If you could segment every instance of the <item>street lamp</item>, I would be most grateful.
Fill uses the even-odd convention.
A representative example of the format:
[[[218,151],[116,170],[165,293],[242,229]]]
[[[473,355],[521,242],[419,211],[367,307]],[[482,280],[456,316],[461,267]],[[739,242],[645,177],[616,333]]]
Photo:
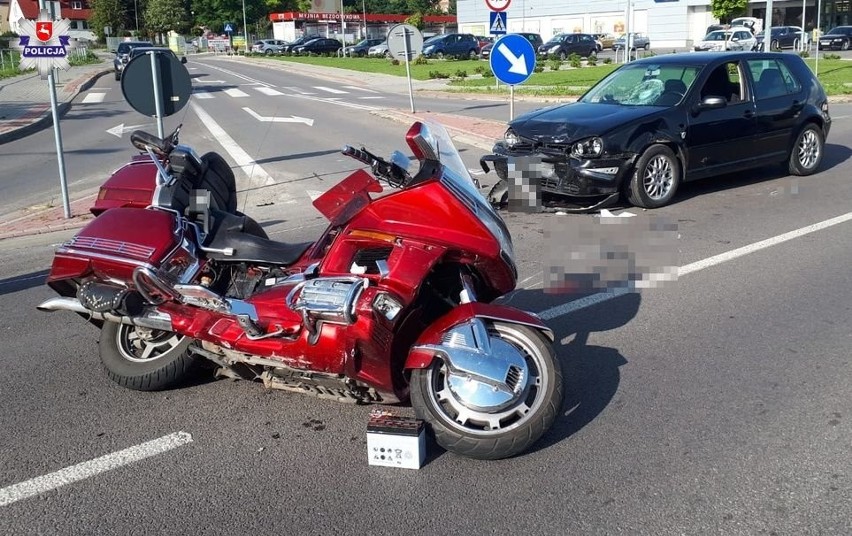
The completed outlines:
[[[136,36],[138,39],[139,30],[138,17],[137,0],[134,0],[134,11],[135,15],[136,31]]]

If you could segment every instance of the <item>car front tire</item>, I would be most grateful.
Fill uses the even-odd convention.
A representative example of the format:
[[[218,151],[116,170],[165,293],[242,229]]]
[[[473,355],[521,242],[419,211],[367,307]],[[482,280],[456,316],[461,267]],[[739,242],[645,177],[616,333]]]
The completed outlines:
[[[790,174],[800,176],[805,176],[810,175],[816,172],[821,162],[824,151],[824,136],[821,128],[815,124],[810,123],[800,132],[790,152],[788,160],[788,166]]]
[[[681,168],[678,160],[672,150],[665,146],[657,144],[650,147],[645,151],[637,162],[633,176],[626,190],[628,201],[633,205],[642,208],[657,208],[667,205],[673,199],[681,181]]]

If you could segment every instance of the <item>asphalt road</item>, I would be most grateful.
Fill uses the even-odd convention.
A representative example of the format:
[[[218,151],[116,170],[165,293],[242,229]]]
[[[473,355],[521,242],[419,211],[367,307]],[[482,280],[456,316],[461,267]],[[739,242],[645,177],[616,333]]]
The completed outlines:
[[[685,185],[673,205],[603,226],[595,216],[506,213],[520,267],[520,289],[504,301],[545,315],[554,331],[567,382],[565,403],[554,427],[531,452],[508,461],[480,462],[445,453],[431,444],[427,464],[418,471],[367,466],[365,427],[371,407],[350,406],[274,391],[242,382],[206,382],[163,393],[134,393],[110,382],[97,361],[97,331],[72,314],[38,314],[34,305],[52,294],[42,283],[54,246],[71,232],[1,241],[0,322],[4,343],[0,395],[7,409],[0,414],[0,500],[15,484],[179,432],[191,434],[181,447],[0,507],[0,534],[288,533],[461,534],[852,534],[852,422],[850,276],[852,222],[850,172],[852,105],[836,105],[822,172],[797,180],[777,170],[754,171]],[[335,153],[348,130],[385,152],[399,146],[402,125],[377,121],[368,111],[325,102],[275,105],[248,97],[228,97],[250,105],[200,105],[216,123],[232,125],[226,131],[277,180],[299,185],[277,187],[274,206],[249,207],[282,238],[297,240],[319,231],[316,220],[299,220],[303,197],[280,212],[285,196],[304,196],[348,168]],[[542,291],[542,275],[562,251],[631,237],[631,251],[653,259],[660,255],[643,246],[641,229],[653,218],[668,223],[669,253],[687,274],[660,287],[617,296],[577,310],[578,295],[552,295]],[[299,133],[284,140],[286,129],[262,131],[242,106],[262,114],[315,116],[314,129],[299,123],[278,125]],[[272,162],[276,140],[295,159]],[[473,168],[481,151],[461,146],[466,164]],[[279,86],[265,70],[239,74]],[[183,120],[195,133],[207,128],[189,114]],[[217,137],[208,131],[202,144],[215,149]]]

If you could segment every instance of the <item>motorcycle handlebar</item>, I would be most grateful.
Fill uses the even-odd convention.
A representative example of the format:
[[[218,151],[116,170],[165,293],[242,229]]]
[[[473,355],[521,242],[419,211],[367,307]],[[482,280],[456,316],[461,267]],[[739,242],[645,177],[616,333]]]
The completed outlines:
[[[401,187],[405,185],[406,179],[404,171],[396,169],[396,167],[382,158],[371,153],[364,148],[359,149],[346,145],[342,148],[342,153],[370,166],[372,171],[376,177],[384,180],[393,187]]]

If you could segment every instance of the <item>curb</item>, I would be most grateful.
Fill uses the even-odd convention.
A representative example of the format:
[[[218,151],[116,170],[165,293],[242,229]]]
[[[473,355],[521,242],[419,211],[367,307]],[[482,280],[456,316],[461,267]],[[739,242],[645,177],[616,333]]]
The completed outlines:
[[[482,150],[490,152],[494,145],[496,139],[485,135],[477,134],[461,128],[452,126],[441,120],[440,114],[436,114],[425,112],[421,114],[404,112],[393,110],[379,110],[370,112],[373,115],[401,123],[411,124],[416,121],[428,120],[432,118],[446,128],[451,135],[453,139]],[[499,128],[504,128],[501,123]]]
[[[49,104],[47,109],[41,113],[38,118],[26,125],[11,130],[5,133],[0,134],[0,145],[22,138],[41,130],[53,124],[53,115]],[[112,71],[112,69],[104,69],[89,75],[82,75],[78,78],[86,77],[83,81],[77,84],[77,87],[70,91],[62,102],[58,102],[57,107],[57,114],[59,118],[65,115],[71,106],[71,101],[81,92],[89,88],[102,76]],[[76,81],[72,81],[68,84],[72,84]]]

